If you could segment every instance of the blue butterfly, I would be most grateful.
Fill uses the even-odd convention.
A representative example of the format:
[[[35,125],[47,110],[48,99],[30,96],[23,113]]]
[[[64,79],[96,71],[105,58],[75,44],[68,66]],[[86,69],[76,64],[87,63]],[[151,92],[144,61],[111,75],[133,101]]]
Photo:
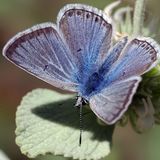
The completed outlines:
[[[61,89],[78,93],[79,98],[77,104],[77,105],[81,105],[82,101],[87,101],[92,111],[103,121],[108,124],[112,124],[119,120],[130,104],[138,86],[141,80],[140,76],[151,69],[157,64],[158,56],[160,50],[158,44],[153,39],[142,37],[129,40],[126,36],[111,47],[112,42],[113,26],[110,18],[100,10],[89,6],[78,4],[70,4],[61,9],[58,15],[57,24],[49,23],[45,23],[34,26],[29,29],[19,33],[7,43],[3,50],[3,55],[9,60],[16,65],[29,73],[50,84]]]

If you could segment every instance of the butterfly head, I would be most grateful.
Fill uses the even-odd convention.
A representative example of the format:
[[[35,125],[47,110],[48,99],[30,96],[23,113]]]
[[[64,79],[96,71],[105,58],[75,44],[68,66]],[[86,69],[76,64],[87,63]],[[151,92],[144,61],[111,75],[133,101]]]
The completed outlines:
[[[88,101],[82,97],[81,96],[77,96],[77,100],[75,106],[75,107],[79,108],[84,105],[88,104]]]

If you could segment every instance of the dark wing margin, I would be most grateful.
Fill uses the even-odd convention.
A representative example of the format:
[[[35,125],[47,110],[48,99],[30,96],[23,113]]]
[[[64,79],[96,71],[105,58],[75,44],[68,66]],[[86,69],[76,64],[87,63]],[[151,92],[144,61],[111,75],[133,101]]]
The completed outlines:
[[[142,37],[138,38],[135,38],[130,41],[129,42],[124,49],[122,53],[122,54],[114,65],[111,69],[107,75],[106,73],[106,78],[109,77],[108,80],[109,83],[113,83],[112,82],[121,80],[126,79],[133,76],[139,76],[145,73],[150,70],[157,65],[159,58],[160,52],[160,48],[158,44],[151,38],[147,37]]]
[[[127,109],[131,102],[134,94],[135,94],[136,90],[141,79],[140,77],[131,77],[133,78],[126,79],[126,80],[114,83],[111,85],[102,90],[101,92],[91,97],[89,101],[90,107],[95,114],[103,121],[108,124],[113,124],[122,117],[122,116]]]
[[[72,59],[72,54],[71,56],[70,51],[65,43],[61,37],[57,28],[54,24],[50,23],[44,23],[31,27],[31,28],[19,33],[10,40],[5,46],[3,50],[3,55],[10,61],[19,67],[40,79],[52,85],[61,89],[63,89],[71,91],[76,91],[76,84],[73,82],[72,77],[75,67],[75,65]]]
[[[91,65],[94,67],[101,65],[107,54],[110,47],[112,36],[112,28],[111,19],[105,14],[102,11],[90,6],[79,4],[69,4],[60,10],[57,20],[57,24],[63,35],[69,47],[77,62],[81,67],[82,62],[84,65],[87,64],[86,66]]]

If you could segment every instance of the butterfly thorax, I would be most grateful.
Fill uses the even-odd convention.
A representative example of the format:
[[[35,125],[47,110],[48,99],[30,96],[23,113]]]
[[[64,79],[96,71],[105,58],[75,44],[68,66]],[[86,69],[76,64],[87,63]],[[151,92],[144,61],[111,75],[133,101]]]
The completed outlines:
[[[95,94],[99,91],[100,85],[103,83],[101,83],[103,80],[103,76],[98,73],[99,72],[95,72],[91,75],[86,79],[85,78],[85,82],[84,80],[83,83],[80,88],[81,88],[80,92],[82,97],[83,97],[87,100],[89,100],[89,97]]]

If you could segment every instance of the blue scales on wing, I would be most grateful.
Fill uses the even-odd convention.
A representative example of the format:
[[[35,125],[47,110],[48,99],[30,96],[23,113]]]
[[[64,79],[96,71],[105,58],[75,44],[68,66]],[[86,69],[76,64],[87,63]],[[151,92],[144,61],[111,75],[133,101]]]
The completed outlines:
[[[154,62],[157,62],[159,49],[158,45],[153,39],[149,38],[144,38],[140,37],[142,38],[135,38],[129,42],[123,51],[120,58],[118,60],[113,66],[111,70],[107,73],[107,79],[106,79],[109,83],[114,81],[121,80],[128,78],[132,76],[142,75],[143,74],[147,71],[154,67],[157,64]]]
[[[107,52],[105,60],[100,67],[96,70],[94,70],[94,73],[89,77],[87,82],[84,85],[81,92],[82,92],[82,94],[86,96],[87,99],[91,96],[95,94],[105,87],[106,86],[106,82],[105,82],[107,78],[106,79],[106,75],[112,68],[113,64],[115,64],[120,56],[125,46],[128,41],[128,39],[129,38],[125,37],[123,39],[118,42]]]
[[[78,84],[78,94],[84,98],[89,101],[90,106],[94,113],[107,124],[112,124],[116,122],[122,115],[127,109],[132,100],[133,96],[135,93],[139,83],[141,79],[141,75],[152,68],[156,64],[157,58],[157,53],[160,51],[157,48],[158,45],[151,39],[145,38],[136,38],[129,41],[127,37],[123,38],[119,41],[112,47],[110,47],[112,36],[112,25],[108,18],[102,14],[102,12],[91,7],[80,5],[70,5],[61,10],[58,19],[59,27],[62,32],[65,39],[72,53],[76,63],[78,67],[78,71],[75,75],[75,78]]]
[[[79,4],[70,4],[72,5],[67,5],[59,12],[56,25],[49,23],[40,24],[18,34],[7,43],[3,50],[3,55],[12,62],[24,70],[37,77],[58,88],[76,92],[80,96],[88,101],[91,108],[96,115],[107,124],[112,124],[119,120],[130,104],[135,93],[141,78],[140,76],[151,69],[156,65],[160,50],[158,44],[150,38],[135,38],[129,41],[127,37],[123,38],[112,47],[111,48],[112,32],[112,25],[111,21],[104,12],[93,7]]]
[[[103,70],[103,80],[98,85],[95,91],[90,93],[89,98],[90,106],[94,113],[103,121],[108,124],[112,124],[119,120],[130,104],[135,93],[141,78],[140,76],[154,67],[157,63],[158,55],[160,51],[157,43],[153,40],[149,38],[135,38],[129,42],[115,61],[111,61],[114,63],[109,63],[108,57],[102,66],[97,74],[100,76]],[[114,55],[111,57],[116,57],[116,52],[110,52]],[[107,64],[111,64],[110,68]],[[114,46],[112,50],[114,50]],[[109,56],[110,57],[110,53]]]
[[[29,29],[19,33],[8,42],[5,47],[3,51],[4,56],[12,62],[24,70],[35,76],[52,85],[59,88],[64,89],[75,92],[77,84],[72,80],[72,74],[75,67],[74,61],[72,60],[72,56],[68,47],[60,36],[59,32],[57,28],[54,24],[50,23],[45,23],[37,25]]]
[[[62,32],[63,36],[71,51],[75,59],[76,65],[78,66],[78,70],[76,74],[75,75],[75,79],[76,79],[78,83],[83,85],[84,84],[88,81],[89,76],[90,76],[101,66],[103,61],[107,55],[109,49],[111,44],[112,30],[111,20],[101,11],[95,8],[89,6],[77,4],[72,4],[74,5],[68,5],[61,10],[58,16],[57,24]],[[80,84],[80,87],[78,88],[83,88],[82,87]]]

